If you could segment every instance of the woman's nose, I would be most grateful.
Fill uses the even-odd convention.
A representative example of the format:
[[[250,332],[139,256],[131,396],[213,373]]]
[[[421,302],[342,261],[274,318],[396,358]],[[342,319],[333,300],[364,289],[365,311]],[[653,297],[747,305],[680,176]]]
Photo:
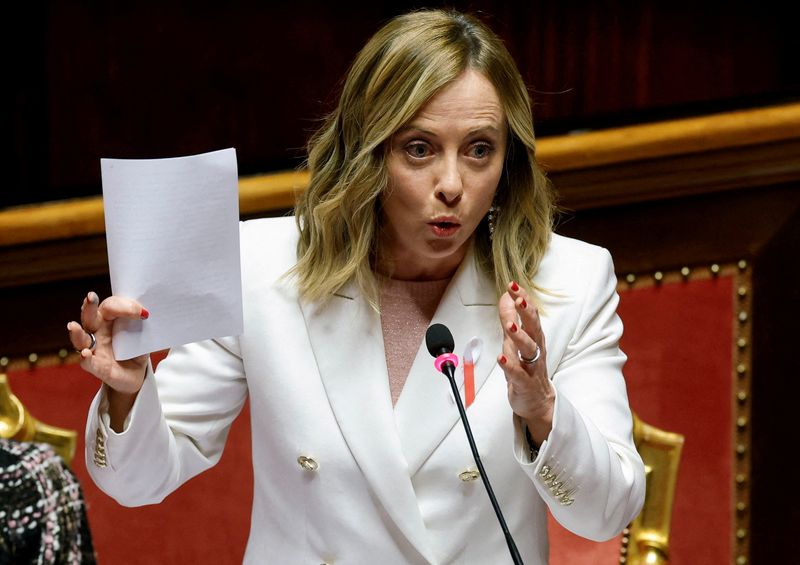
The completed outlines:
[[[450,206],[456,204],[460,199],[463,193],[463,185],[461,173],[456,158],[448,158],[443,161],[437,180],[436,191],[436,197],[444,203]]]

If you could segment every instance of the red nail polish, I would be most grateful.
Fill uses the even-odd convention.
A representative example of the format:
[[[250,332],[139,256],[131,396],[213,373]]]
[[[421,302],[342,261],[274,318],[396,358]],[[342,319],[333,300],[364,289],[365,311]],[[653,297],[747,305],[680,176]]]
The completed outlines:
[[[513,334],[513,332],[517,332],[518,329],[515,323],[512,322],[511,327],[510,325],[510,330]]]
[[[515,292],[519,291],[519,287],[517,283],[516,282],[512,282],[511,286],[511,290]]]
[[[146,308],[142,308],[141,311],[140,315],[141,319],[148,319],[150,314]]]
[[[519,306],[523,309],[525,309],[527,308],[527,304],[525,300],[523,298]]]

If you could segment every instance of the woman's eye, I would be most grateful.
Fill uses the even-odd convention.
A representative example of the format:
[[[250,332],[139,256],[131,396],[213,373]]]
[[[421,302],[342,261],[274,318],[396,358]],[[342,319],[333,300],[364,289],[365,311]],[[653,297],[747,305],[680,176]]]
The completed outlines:
[[[425,158],[428,154],[428,148],[426,144],[422,143],[413,143],[406,146],[406,150],[409,155],[414,158]]]
[[[487,157],[491,154],[492,149],[490,145],[483,143],[472,145],[471,152],[472,156],[479,159],[483,159]]]

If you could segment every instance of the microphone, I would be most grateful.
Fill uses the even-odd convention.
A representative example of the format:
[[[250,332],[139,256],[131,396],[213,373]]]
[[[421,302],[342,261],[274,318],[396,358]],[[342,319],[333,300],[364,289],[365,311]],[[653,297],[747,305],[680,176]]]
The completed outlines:
[[[458,358],[453,352],[455,347],[452,334],[446,326],[437,323],[432,325],[427,329],[425,338],[427,350],[435,358],[434,365],[438,371],[442,372],[449,380],[459,413],[464,426],[469,444],[481,478],[499,522],[507,543],[511,557],[515,565],[524,565],[521,557],[501,511],[480,458],[455,379],[455,369],[458,363]]]

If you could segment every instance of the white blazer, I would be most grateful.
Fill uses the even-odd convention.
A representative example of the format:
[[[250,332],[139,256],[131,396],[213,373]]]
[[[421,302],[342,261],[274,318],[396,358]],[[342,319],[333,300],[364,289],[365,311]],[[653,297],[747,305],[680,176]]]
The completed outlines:
[[[446,378],[436,372],[422,343],[398,402],[392,407],[380,320],[353,284],[344,288],[323,307],[299,302],[294,286],[280,278],[295,262],[297,233],[293,218],[248,221],[241,224],[244,313],[244,335],[179,346],[145,380],[122,434],[109,429],[102,388],[92,404],[87,424],[87,467],[98,486],[124,505],[156,504],[184,482],[219,461],[229,427],[249,394],[251,405],[252,450],[255,482],[251,529],[245,563],[310,564],[493,564],[512,563],[503,535],[481,481],[468,471],[476,468]],[[520,425],[508,405],[506,379],[495,361],[503,342],[493,285],[478,269],[469,253],[442,298],[433,319],[452,329],[458,354],[474,335],[483,339],[483,350],[475,366],[476,399],[467,411],[482,460],[510,530],[526,565],[547,564],[547,507],[561,524],[579,535],[598,540],[614,537],[640,510],[644,496],[644,467],[632,441],[632,420],[621,370],[626,358],[617,345],[623,328],[617,314],[616,278],[607,250],[555,235],[534,282],[551,292],[542,298],[548,369],[557,392],[553,430],[531,462]]]

